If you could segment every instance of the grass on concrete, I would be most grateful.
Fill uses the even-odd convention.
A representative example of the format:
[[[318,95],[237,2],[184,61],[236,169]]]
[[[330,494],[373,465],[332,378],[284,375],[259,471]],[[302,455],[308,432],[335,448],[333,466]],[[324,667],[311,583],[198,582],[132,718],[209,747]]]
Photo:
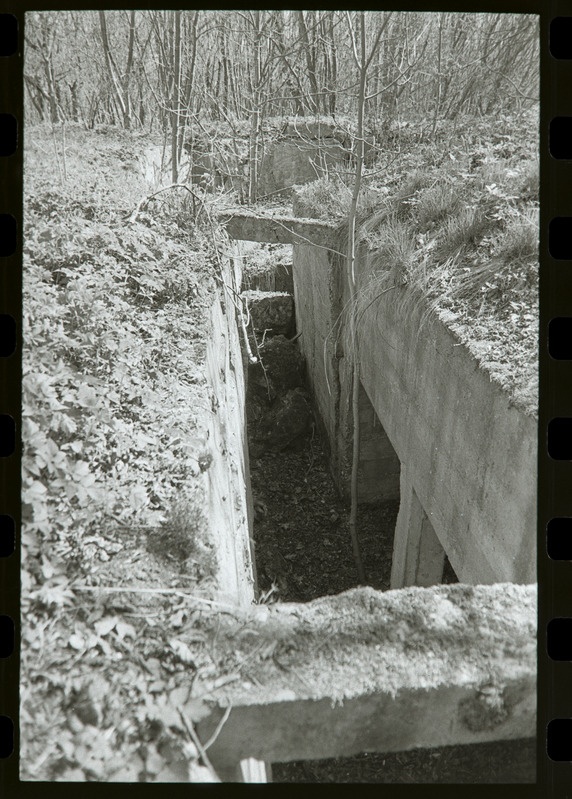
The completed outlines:
[[[378,292],[407,285],[426,298],[428,307],[441,318],[473,353],[482,367],[508,391],[512,402],[527,413],[536,416],[538,398],[538,171],[536,117],[532,112],[517,118],[495,121],[467,120],[453,132],[444,130],[434,141],[417,141],[417,146],[382,155],[381,161],[364,174],[365,190],[359,204],[356,236],[377,254],[374,280],[361,287],[360,306],[365,307]],[[323,181],[300,188],[299,203],[321,218],[337,214],[340,225],[336,249],[343,251],[347,236],[344,220],[348,205],[339,181],[328,185]]]

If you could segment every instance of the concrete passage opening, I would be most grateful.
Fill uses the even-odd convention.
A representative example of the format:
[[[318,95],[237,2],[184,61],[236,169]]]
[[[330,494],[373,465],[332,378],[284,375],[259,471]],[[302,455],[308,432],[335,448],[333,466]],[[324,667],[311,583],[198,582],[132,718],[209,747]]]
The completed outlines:
[[[414,490],[406,478],[406,466],[402,465],[365,389],[360,380],[359,395],[360,455],[358,473],[358,499],[360,503],[372,505],[379,503],[397,503],[399,508],[395,528],[393,543],[390,588],[400,588],[412,585],[423,586],[459,582],[438,537]]]
[[[360,380],[358,401],[359,409],[360,452],[358,475],[358,498],[360,503],[373,503],[386,500],[399,501],[400,493],[400,463],[397,455],[387,435]]]
[[[459,582],[457,577],[429,517],[425,511],[408,477],[408,469],[406,464],[402,464],[400,478],[400,506],[395,531],[392,562],[391,588],[396,589],[414,585],[427,587],[441,583],[450,583]]]

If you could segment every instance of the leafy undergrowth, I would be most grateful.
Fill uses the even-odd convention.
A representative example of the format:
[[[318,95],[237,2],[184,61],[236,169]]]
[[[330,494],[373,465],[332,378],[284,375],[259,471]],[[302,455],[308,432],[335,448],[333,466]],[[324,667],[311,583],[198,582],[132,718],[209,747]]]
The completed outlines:
[[[22,614],[21,729],[22,778],[29,780],[208,780],[178,709],[199,669],[204,679],[221,673],[201,650],[201,610],[215,586],[217,566],[204,512],[205,472],[210,465],[200,409],[210,407],[203,367],[207,318],[215,283],[215,257],[209,231],[194,224],[186,195],[172,191],[160,195],[135,217],[132,212],[151,190],[143,180],[140,156],[147,139],[104,128],[90,132],[68,126],[65,139],[45,128],[26,128],[24,268]]]
[[[414,123],[401,129],[395,146],[384,152],[375,167],[367,171],[357,219],[357,236],[376,252],[376,274],[362,289],[365,306],[378,291],[394,286],[411,285],[419,290],[442,320],[473,353],[482,367],[508,392],[515,405],[534,417],[537,413],[538,281],[538,196],[537,119],[532,112],[521,117],[498,120],[471,120],[454,130],[438,129],[436,138],[429,143],[417,137]],[[348,213],[351,192],[341,179],[321,180],[300,189],[299,196],[305,215],[340,220]],[[346,231],[342,222],[338,249],[344,252],[343,237]]]

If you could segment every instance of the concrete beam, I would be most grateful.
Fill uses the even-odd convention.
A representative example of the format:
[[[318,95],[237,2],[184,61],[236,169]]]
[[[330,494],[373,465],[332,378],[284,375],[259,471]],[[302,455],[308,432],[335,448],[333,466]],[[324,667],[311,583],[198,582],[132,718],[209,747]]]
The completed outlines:
[[[225,225],[228,235],[233,239],[254,241],[268,243],[280,243],[284,244],[307,243],[327,247],[332,247],[332,236],[335,226],[328,222],[314,219],[300,219],[288,215],[278,214],[267,215],[254,213],[246,210],[239,210],[231,212],[225,212],[218,215],[218,220]]]
[[[229,715],[208,751],[216,770],[227,775],[237,762],[252,757],[271,762],[353,755],[367,750],[384,752],[535,736],[536,700],[536,587],[505,584],[476,587],[457,584],[424,589],[418,587],[382,593],[364,587],[308,603],[260,606],[240,618],[219,617],[213,657],[237,672],[235,680],[211,693],[202,719],[198,719],[196,702],[189,709],[202,742],[212,738],[225,713]]]
[[[397,589],[412,585],[424,586],[426,587],[439,584],[442,580],[445,558],[445,552],[415,492],[408,474],[407,466],[402,463],[400,486],[400,506],[395,531],[390,588]]]

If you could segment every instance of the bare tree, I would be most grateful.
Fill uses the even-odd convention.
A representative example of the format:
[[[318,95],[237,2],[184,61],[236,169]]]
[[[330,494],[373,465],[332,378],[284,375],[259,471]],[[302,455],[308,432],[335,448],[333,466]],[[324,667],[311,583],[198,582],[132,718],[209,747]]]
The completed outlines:
[[[346,14],[352,47],[359,78],[357,101],[357,123],[355,145],[355,175],[348,224],[347,271],[349,295],[352,300],[350,315],[350,335],[353,346],[352,393],[353,443],[352,451],[351,502],[349,527],[353,551],[360,582],[365,582],[365,573],[360,551],[357,530],[358,487],[358,473],[360,449],[359,396],[359,346],[357,326],[357,296],[359,289],[355,267],[356,253],[356,223],[357,205],[361,189],[365,161],[364,154],[364,115],[368,69],[374,57],[382,35],[390,19],[390,15],[385,16],[368,55],[367,51],[365,19],[364,12],[359,12],[359,48],[350,13]]]
[[[99,15],[101,38],[105,60],[113,92],[113,97],[121,113],[124,127],[128,130],[131,126],[131,102],[129,86],[133,64],[133,55],[135,24],[135,11],[130,12],[129,19],[127,57],[125,67],[121,73],[116,63],[109,41],[105,12],[100,10]]]

